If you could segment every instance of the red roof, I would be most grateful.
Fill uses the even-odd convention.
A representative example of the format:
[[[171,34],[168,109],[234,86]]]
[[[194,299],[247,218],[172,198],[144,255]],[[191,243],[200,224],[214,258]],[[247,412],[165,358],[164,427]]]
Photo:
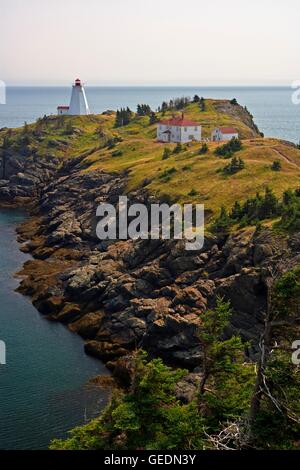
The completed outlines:
[[[159,122],[160,125],[173,126],[187,127],[191,127],[200,126],[200,124],[196,122],[185,119],[181,117],[179,118],[175,118],[168,120],[166,120]]]
[[[237,130],[231,127],[220,127],[219,130],[224,134],[237,134],[238,132]]]
[[[57,109],[69,109],[69,106],[61,105],[60,107],[59,105]]]

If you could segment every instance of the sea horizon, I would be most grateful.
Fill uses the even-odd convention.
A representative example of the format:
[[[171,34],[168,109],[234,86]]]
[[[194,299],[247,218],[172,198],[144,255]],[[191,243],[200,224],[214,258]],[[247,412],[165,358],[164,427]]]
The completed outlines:
[[[202,88],[283,88],[292,89],[292,84],[288,85],[289,84],[274,85],[276,84],[261,84],[249,85],[245,84],[233,85],[229,85],[225,84],[219,85],[197,84],[193,85],[180,84],[176,85],[172,84],[168,85],[164,84],[102,84],[88,84],[88,82],[84,82],[86,88],[179,88],[195,88],[193,87]],[[69,83],[63,84],[10,84],[6,84],[7,88],[64,88],[69,86],[72,82],[71,80]]]
[[[157,110],[161,103],[182,96],[192,96],[196,94],[205,98],[218,99],[237,99],[239,104],[247,108],[253,116],[256,123],[265,136],[278,138],[296,143],[300,142],[300,107],[292,104],[292,95],[294,90],[290,87],[282,85],[242,85],[238,86],[230,85],[219,86],[189,85],[117,85],[86,85],[86,92],[89,105],[92,114],[100,114],[107,110],[115,110],[129,106],[134,112],[138,104],[144,103],[149,105],[153,110]],[[7,105],[0,105],[0,127],[16,128],[23,126],[24,122],[32,123],[45,115],[55,115],[57,111],[57,105],[69,105],[72,81],[67,85],[7,85]]]

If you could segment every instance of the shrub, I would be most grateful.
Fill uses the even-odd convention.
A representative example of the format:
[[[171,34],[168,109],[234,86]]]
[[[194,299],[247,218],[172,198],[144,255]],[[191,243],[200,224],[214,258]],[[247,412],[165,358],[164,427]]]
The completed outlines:
[[[123,151],[119,150],[115,150],[117,151],[112,152],[112,157],[118,157],[123,155]]]
[[[198,193],[193,187],[192,190],[188,193],[188,197],[189,196],[193,197],[197,195]]]
[[[218,156],[228,157],[228,155],[230,156],[234,153],[240,151],[242,148],[242,144],[239,138],[232,138],[229,142],[224,144],[221,146],[217,147],[216,151],[215,149],[215,154]]]
[[[159,177],[160,179],[165,181],[166,182],[170,180],[172,175],[177,172],[176,168],[172,167],[173,168],[166,169]]]
[[[207,153],[209,149],[208,148],[207,144],[205,143],[204,142],[199,150],[199,155],[202,155]]]
[[[167,159],[171,156],[172,152],[169,148],[165,147],[163,153],[162,160],[166,160]]]
[[[273,162],[271,168],[274,171],[281,171],[282,167],[281,162],[278,160],[277,160]]]
[[[233,157],[230,163],[223,168],[222,170],[223,174],[227,175],[231,175],[236,173],[240,171],[245,168],[245,164],[243,160],[241,158]]]
[[[177,154],[181,152],[183,150],[182,147],[181,143],[177,143],[177,144],[174,149],[173,152],[173,154]]]

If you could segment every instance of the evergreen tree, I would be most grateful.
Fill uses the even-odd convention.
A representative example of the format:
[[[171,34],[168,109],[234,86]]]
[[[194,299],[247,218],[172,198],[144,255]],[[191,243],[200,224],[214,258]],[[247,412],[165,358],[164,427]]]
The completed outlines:
[[[242,142],[237,138],[232,138],[229,142],[220,146],[215,150],[215,154],[218,156],[222,156],[227,158],[231,157],[233,153],[240,151],[242,148]]]
[[[116,128],[128,125],[132,119],[133,115],[132,111],[127,107],[128,108],[122,108],[119,110],[117,110],[115,122],[115,126]]]
[[[222,172],[227,175],[231,175],[236,173],[244,169],[245,168],[245,164],[244,162],[241,158],[237,157],[233,157],[230,163],[223,168]]]
[[[222,206],[220,211],[220,215],[218,217],[212,225],[211,229],[213,233],[217,233],[221,234],[226,235],[229,233],[230,228],[232,224],[232,221],[229,216],[225,207],[223,206]]]
[[[232,209],[230,216],[232,219],[239,220],[243,217],[244,213],[243,209],[241,205],[238,201],[235,201],[235,203]]]
[[[146,104],[138,104],[137,107],[137,114],[140,116],[146,116],[150,115],[152,111],[151,110],[150,106]]]
[[[199,105],[201,113],[202,111],[203,113],[206,109],[205,99],[202,96],[199,101]]]
[[[205,417],[205,423],[210,433],[219,431],[221,427],[228,426],[228,421],[234,425],[236,421],[239,435],[226,443],[233,448],[242,448],[244,427],[255,379],[255,370],[252,364],[245,364],[245,346],[242,342],[240,337],[236,335],[230,336],[224,333],[229,327],[232,311],[229,303],[218,297],[215,309],[204,312],[201,316],[202,324],[198,331],[202,356],[200,365],[201,373],[201,380],[199,385],[198,408],[201,415]]]
[[[148,363],[144,353],[138,351],[133,360],[133,367],[132,382],[129,390],[124,394],[115,394],[111,403],[98,419],[94,420],[88,425],[74,430],[70,438],[65,441],[53,441],[51,449],[77,450],[130,450],[143,449],[147,450],[202,449],[206,440],[203,419],[198,413],[194,403],[186,405],[178,402],[175,396],[174,391],[176,384],[187,372],[182,370],[174,370],[164,365],[160,359],[155,359]]]
[[[291,448],[296,437],[300,432],[300,407],[298,397],[300,382],[299,366],[292,363],[291,332],[300,312],[300,265],[284,273],[284,261],[273,268],[269,269],[269,275],[266,280],[268,301],[265,316],[265,327],[260,342],[260,355],[256,382],[252,397],[249,419],[250,427],[249,439],[251,444],[260,443],[262,439],[270,447]],[[272,431],[275,426],[278,432]]]
[[[264,198],[260,207],[259,213],[259,217],[260,219],[269,218],[278,215],[279,211],[279,206],[277,198],[272,190],[268,187],[267,187],[265,191],[265,193]]]
[[[205,385],[212,374],[216,379],[216,374],[230,372],[236,353],[240,353],[243,349],[240,337],[234,336],[227,340],[222,339],[222,335],[226,327],[228,327],[232,312],[229,302],[225,302],[222,298],[218,297],[215,309],[207,311],[201,315],[201,327],[198,332],[202,354],[201,365],[202,373],[202,377],[199,388],[200,400],[205,391]]]
[[[161,108],[162,113],[165,114],[165,113],[168,109],[168,104],[165,102],[163,102]]]
[[[151,112],[149,119],[149,124],[152,125],[156,124],[158,121],[157,115],[153,112]]]

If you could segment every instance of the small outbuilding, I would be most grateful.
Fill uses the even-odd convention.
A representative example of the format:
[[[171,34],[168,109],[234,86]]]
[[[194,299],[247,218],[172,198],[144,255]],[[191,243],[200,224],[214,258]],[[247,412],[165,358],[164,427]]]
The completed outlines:
[[[57,114],[60,115],[68,115],[69,111],[69,106],[66,106],[62,105],[57,107]]]
[[[229,127],[219,127],[214,129],[211,136],[211,140],[214,141],[220,142],[221,141],[229,141],[233,138],[239,138],[239,134],[237,130],[235,128]]]

